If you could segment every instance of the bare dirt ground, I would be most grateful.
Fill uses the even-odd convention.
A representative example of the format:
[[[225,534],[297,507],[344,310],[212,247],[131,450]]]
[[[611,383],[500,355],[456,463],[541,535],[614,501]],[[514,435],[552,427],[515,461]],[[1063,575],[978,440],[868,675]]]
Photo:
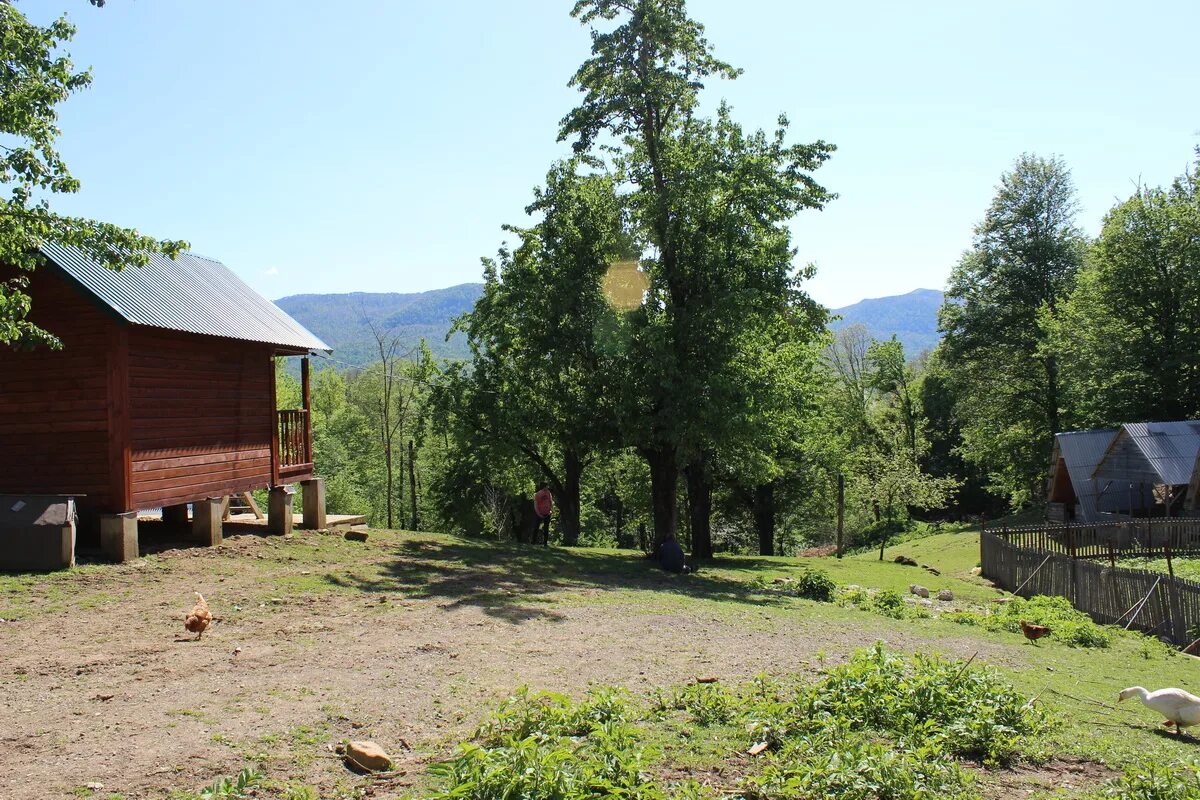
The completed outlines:
[[[714,577],[689,579],[652,571],[641,559],[491,547],[440,537],[373,532],[367,544],[347,542],[338,534],[298,533],[286,539],[249,535],[231,536],[220,549],[171,548],[133,563],[52,575],[0,594],[0,612],[16,618],[0,624],[0,799],[17,800],[80,796],[160,799],[179,787],[192,790],[252,763],[259,764],[274,786],[260,796],[286,797],[287,786],[313,785],[322,797],[405,797],[419,789],[427,764],[467,737],[483,714],[519,685],[576,693],[595,685],[623,685],[636,693],[673,685],[703,674],[741,682],[760,672],[777,674],[813,671],[821,658],[836,659],[879,638],[896,640],[895,627],[867,615],[855,624],[796,609],[794,601],[750,596],[742,583]],[[378,783],[345,770],[330,747],[348,738],[376,740],[397,759],[400,774]],[[909,650],[926,645],[948,652],[1021,666],[1025,654],[971,639],[928,641],[908,633],[895,644]],[[182,615],[193,604],[193,591],[201,591],[220,620],[197,643],[183,632]],[[1012,774],[993,794],[1019,798],[1042,782]]]

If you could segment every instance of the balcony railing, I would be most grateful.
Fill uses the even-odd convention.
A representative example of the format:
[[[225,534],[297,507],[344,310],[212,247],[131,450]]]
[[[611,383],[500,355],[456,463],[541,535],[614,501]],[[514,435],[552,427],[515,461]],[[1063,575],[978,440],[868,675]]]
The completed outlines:
[[[311,428],[308,411],[303,409],[278,411],[278,445],[277,462],[281,480],[311,473],[313,464]]]

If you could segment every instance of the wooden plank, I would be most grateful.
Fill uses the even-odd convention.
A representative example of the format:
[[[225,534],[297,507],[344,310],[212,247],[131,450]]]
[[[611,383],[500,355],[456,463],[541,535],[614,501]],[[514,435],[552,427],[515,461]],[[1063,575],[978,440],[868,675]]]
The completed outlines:
[[[265,481],[232,481],[216,484],[204,484],[172,487],[166,490],[134,492],[134,505],[139,511],[169,505],[189,502],[211,496],[218,496],[269,488]]]
[[[142,472],[186,466],[200,466],[209,464],[226,463],[253,460],[265,460],[270,458],[270,447],[256,447],[251,449],[239,450],[225,450],[216,453],[210,452],[199,454],[159,458],[147,458],[140,454],[135,454],[133,472]]]
[[[134,485],[134,492],[156,491],[174,486],[191,485],[224,484],[230,481],[260,477],[265,481],[271,477],[269,460],[255,464],[239,465],[234,467],[213,465],[202,472],[197,472],[192,469],[172,470],[166,473],[157,472],[137,473]]]

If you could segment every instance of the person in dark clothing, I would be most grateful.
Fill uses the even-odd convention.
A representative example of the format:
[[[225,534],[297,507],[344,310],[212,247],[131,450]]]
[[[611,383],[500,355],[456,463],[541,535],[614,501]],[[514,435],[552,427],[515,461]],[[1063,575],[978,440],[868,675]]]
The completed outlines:
[[[674,535],[668,535],[661,544],[657,554],[660,567],[666,571],[678,573],[687,573],[691,571],[685,561],[685,555]]]

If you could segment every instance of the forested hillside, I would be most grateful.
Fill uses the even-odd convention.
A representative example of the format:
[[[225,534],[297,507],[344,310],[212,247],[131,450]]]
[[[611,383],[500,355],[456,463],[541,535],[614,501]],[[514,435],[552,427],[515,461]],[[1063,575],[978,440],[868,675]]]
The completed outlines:
[[[419,293],[385,293],[307,294],[288,296],[275,301],[278,306],[335,349],[334,357],[341,362],[358,365],[379,359],[369,323],[374,323],[399,339],[403,350],[415,350],[421,339],[425,339],[435,357],[457,359],[467,357],[466,339],[460,334],[445,340],[454,319],[470,310],[482,290],[482,284],[468,283]]]
[[[454,319],[469,311],[483,290],[483,284],[468,283],[421,293],[366,293],[293,295],[276,300],[277,305],[335,348],[335,358],[345,363],[364,364],[378,357],[375,343],[365,319],[376,321],[386,328],[393,326],[405,349],[414,348],[423,336],[436,358],[463,359],[468,355],[465,336],[456,333],[447,343],[446,338]],[[829,327],[834,330],[857,324],[862,324],[873,339],[885,340],[895,335],[909,354],[915,356],[932,349],[939,341],[937,315],[944,298],[941,291],[929,289],[917,289],[907,294],[867,299],[845,307],[831,310],[832,320]]]

